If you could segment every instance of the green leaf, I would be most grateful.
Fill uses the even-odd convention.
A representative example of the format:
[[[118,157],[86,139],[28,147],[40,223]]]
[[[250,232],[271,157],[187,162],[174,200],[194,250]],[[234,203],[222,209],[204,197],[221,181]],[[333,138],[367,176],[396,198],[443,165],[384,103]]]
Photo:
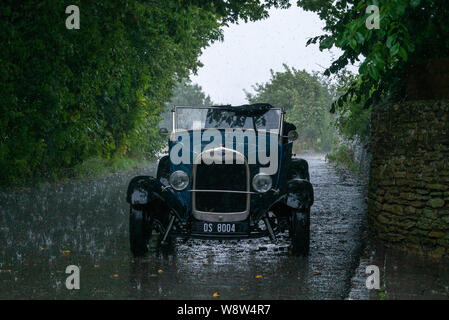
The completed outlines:
[[[362,34],[359,32],[358,31],[355,35],[357,40],[360,44],[363,44],[364,40],[364,38],[363,34]]]
[[[398,53],[400,48],[400,44],[399,43],[395,43],[390,49],[390,52],[391,56],[396,56]]]
[[[406,51],[403,47],[400,47],[399,52],[399,56],[405,61],[409,60],[408,59],[408,55]]]
[[[357,46],[357,42],[356,41],[354,38],[351,38],[349,41],[349,43],[350,47],[354,50],[356,50]]]
[[[416,8],[420,3],[422,1],[418,0],[410,0],[410,5],[412,8]]]
[[[397,36],[395,35],[392,35],[388,36],[386,43],[387,48],[389,48],[390,49],[395,41],[396,41]]]
[[[400,16],[401,15],[403,15],[407,7],[408,3],[409,0],[396,0],[393,2],[396,7],[396,14]]]
[[[359,73],[362,74],[366,73],[367,67],[367,63],[366,61],[362,63],[359,68]]]
[[[378,80],[379,78],[379,73],[378,69],[373,65],[371,64],[366,68],[368,68],[368,72],[371,77],[375,80]]]
[[[330,37],[325,37],[324,39],[320,41],[320,49],[321,51],[325,49],[329,49],[333,46],[334,42],[334,39]]]

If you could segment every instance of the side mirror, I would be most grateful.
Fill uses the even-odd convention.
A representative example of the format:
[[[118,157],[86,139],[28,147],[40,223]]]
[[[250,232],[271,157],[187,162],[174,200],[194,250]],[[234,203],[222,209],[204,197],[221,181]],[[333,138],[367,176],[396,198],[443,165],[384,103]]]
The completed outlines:
[[[159,134],[161,137],[165,137],[169,135],[169,132],[167,128],[160,128],[159,130]]]
[[[294,130],[290,130],[292,131],[289,131],[287,136],[289,141],[291,142],[297,140],[299,136],[297,132]]]

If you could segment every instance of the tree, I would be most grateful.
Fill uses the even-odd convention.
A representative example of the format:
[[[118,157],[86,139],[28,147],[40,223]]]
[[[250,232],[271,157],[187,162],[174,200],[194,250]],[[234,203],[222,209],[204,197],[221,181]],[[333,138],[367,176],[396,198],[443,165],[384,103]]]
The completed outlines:
[[[293,123],[297,127],[300,137],[300,142],[303,148],[312,149],[319,151],[326,151],[330,150],[334,133],[334,129],[331,123],[331,119],[328,109],[332,101],[332,97],[329,91],[328,85],[323,81],[317,73],[310,74],[305,71],[298,70],[291,68],[284,64],[284,71],[275,73],[271,70],[271,78],[267,84],[257,84],[253,87],[256,93],[254,95],[246,93],[248,100],[252,103],[262,102],[271,104],[275,106],[282,107],[287,113],[286,120]]]
[[[179,106],[197,106],[204,107],[214,105],[209,95],[206,96],[201,87],[197,84],[192,84],[191,79],[182,79],[175,88],[173,92],[173,97],[170,103],[170,106],[176,105]]]
[[[173,96],[171,100],[167,105],[165,109],[165,112],[161,114],[162,120],[160,126],[168,129],[172,129],[172,115],[171,110],[173,106],[197,106],[204,107],[214,105],[209,95],[206,95],[198,84],[192,84],[191,80],[187,78],[184,78],[177,84],[173,91]]]
[[[374,0],[369,2],[356,0],[299,0],[296,4],[306,10],[317,12],[320,18],[325,22],[324,35],[318,36],[309,40],[308,44],[319,42],[321,50],[337,47],[344,51],[326,71],[325,75],[336,74],[350,63],[364,59],[359,68],[360,82],[354,82],[333,106],[333,111],[336,106],[341,106],[344,100],[353,97],[359,101],[365,97],[365,105],[368,106],[386,97],[393,100],[403,99],[405,95],[405,80],[411,68],[415,66],[424,64],[428,59],[446,57],[449,51],[449,25],[446,20],[449,15],[449,8],[445,1],[399,0]],[[380,29],[367,29],[366,20],[370,18],[370,13],[366,13],[367,5],[376,5],[380,10]]]
[[[2,67],[0,74],[0,184],[8,184],[23,181],[34,175],[56,175],[65,168],[69,168],[91,157],[120,157],[132,154],[153,155],[161,145],[157,132],[157,125],[166,102],[170,100],[175,83],[202,65],[198,59],[202,49],[211,43],[222,39],[221,27],[240,18],[254,20],[266,17],[268,8],[272,6],[286,6],[286,0],[248,1],[206,0],[131,0],[124,2],[115,0],[97,1],[77,0],[70,3],[80,8],[80,29],[66,29],[66,4],[56,0],[41,2],[32,0],[16,1],[8,0],[0,5],[0,63]]]
[[[268,17],[268,11],[271,7],[280,8],[286,8],[290,7],[290,0],[234,0],[181,0],[178,5],[185,7],[194,5],[202,8],[209,12],[213,12],[219,16],[223,24],[232,23],[237,23],[239,19],[243,19],[245,22],[254,21]]]
[[[346,99],[336,111],[335,123],[339,134],[346,140],[356,140],[362,143],[367,143],[370,135],[370,121],[372,106],[364,107],[364,100],[357,102],[356,97]],[[360,77],[346,70],[342,70],[338,75],[338,81],[334,86],[335,96],[338,97],[344,94],[352,86],[361,84]]]

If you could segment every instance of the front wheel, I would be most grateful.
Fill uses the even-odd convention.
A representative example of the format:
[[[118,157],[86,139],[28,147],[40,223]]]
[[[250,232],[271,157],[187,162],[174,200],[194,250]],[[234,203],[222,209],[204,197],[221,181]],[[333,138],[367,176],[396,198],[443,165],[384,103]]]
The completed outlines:
[[[305,256],[308,255],[310,246],[310,209],[306,209],[299,211],[294,211],[291,218],[291,222],[290,235],[292,247],[292,251],[294,255],[301,255]]]
[[[151,236],[151,228],[147,228],[148,224],[146,220],[146,216],[144,211],[135,209],[131,207],[130,212],[129,226],[130,238],[130,247],[131,251],[134,256],[142,256],[148,251],[148,247],[147,247],[149,239]]]
[[[288,175],[288,179],[300,178],[301,179],[306,180],[310,182],[309,166],[307,161],[303,159],[299,158],[293,158],[291,161]]]

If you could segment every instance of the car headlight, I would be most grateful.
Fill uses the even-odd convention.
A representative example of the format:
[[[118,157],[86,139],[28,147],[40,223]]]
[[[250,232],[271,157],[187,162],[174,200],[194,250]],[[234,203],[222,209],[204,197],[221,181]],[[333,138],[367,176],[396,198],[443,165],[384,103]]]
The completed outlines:
[[[272,181],[271,176],[268,175],[263,173],[258,173],[260,174],[255,175],[252,181],[252,185],[253,187],[257,192],[264,193],[270,190],[272,186]]]
[[[189,183],[189,176],[183,171],[179,170],[172,173],[169,178],[169,182],[170,184],[175,190],[180,191],[184,190],[188,185]]]

